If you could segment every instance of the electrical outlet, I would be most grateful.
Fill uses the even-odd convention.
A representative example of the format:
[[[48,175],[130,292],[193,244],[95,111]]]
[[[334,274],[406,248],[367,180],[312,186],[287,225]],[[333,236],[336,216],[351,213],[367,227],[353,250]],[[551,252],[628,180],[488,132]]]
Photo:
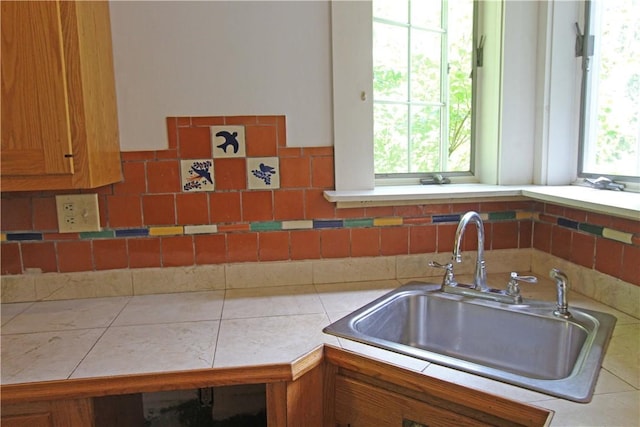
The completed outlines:
[[[58,219],[59,233],[77,232],[100,231],[100,223],[98,201],[97,194],[76,194],[72,195],[56,195],[56,204]]]

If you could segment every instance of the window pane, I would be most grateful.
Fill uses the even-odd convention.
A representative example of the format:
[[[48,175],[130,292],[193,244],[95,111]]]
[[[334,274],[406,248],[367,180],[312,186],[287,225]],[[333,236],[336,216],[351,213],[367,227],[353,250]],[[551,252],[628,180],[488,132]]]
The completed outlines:
[[[405,173],[409,172],[408,160],[409,158],[408,145],[408,105],[386,104],[374,104],[374,160],[376,173],[386,174],[397,173]]]
[[[411,80],[410,84],[411,88],[410,99],[414,102],[422,102],[441,103],[441,47],[442,43],[441,34],[429,31],[417,30],[411,31]]]
[[[442,9],[440,1],[426,0],[420,1],[411,1],[411,21],[413,25],[425,28],[441,28],[441,17]]]
[[[441,136],[441,107],[426,106],[424,107],[413,107],[411,117],[411,129],[410,172],[418,172],[441,171],[441,146],[440,142]]]
[[[406,101],[408,97],[408,29],[404,27],[400,27],[379,23],[374,23],[373,28],[373,55],[374,77],[374,100],[385,100]]]
[[[402,23],[408,23],[408,18],[409,0],[374,0],[372,3],[374,17],[382,18]]]
[[[591,16],[596,37],[595,52],[591,69],[589,93],[587,102],[584,145],[583,150],[583,172],[588,174],[628,176],[640,176],[640,32],[637,27],[640,20],[640,1],[636,0],[599,1],[597,6],[602,8]]]
[[[424,175],[440,172],[470,172],[471,156],[472,60],[473,0],[440,1],[436,0],[412,1],[406,10],[404,1],[397,3],[402,12],[410,11],[410,19],[406,24],[399,22],[398,11],[388,7],[385,0],[373,0],[374,20],[373,24],[374,40],[373,50],[374,68],[374,145],[375,173],[379,175],[409,174]],[[385,5],[376,5],[380,1]]]

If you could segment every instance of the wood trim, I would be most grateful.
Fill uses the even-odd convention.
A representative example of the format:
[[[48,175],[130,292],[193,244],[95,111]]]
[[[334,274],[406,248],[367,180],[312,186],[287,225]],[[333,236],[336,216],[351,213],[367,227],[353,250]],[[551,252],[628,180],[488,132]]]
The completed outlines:
[[[226,368],[201,369],[197,370],[117,376],[101,378],[74,379],[44,382],[1,385],[0,390],[2,404],[13,404],[46,400],[79,398],[161,391],[243,384],[254,384],[293,380],[292,366],[288,364],[274,364],[257,366]]]

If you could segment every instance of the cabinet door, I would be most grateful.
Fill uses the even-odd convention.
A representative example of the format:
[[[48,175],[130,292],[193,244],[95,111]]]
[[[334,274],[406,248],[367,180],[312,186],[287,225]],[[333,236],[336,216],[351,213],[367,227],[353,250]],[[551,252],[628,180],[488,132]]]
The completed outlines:
[[[1,21],[2,29],[1,52],[2,105],[1,156],[1,175],[28,176],[67,174],[73,173],[71,138],[64,59],[64,52],[59,5],[58,1],[26,2],[2,1],[1,6]]]
[[[478,426],[487,425],[477,420],[443,409],[395,392],[381,388],[349,378],[337,376],[335,382],[335,421],[338,426],[363,427],[374,426],[386,427],[423,426],[435,427],[462,426]]]
[[[67,427],[71,426],[76,427],[94,427],[93,414],[93,405],[91,399],[71,399],[67,400],[62,400],[46,401],[2,406],[2,417],[0,423],[3,427]]]

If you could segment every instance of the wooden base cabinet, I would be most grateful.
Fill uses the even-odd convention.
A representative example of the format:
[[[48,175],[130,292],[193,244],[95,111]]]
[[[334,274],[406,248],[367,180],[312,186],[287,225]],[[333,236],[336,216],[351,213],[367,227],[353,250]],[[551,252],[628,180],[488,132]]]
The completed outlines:
[[[4,427],[45,427],[94,426],[93,406],[92,399],[70,399],[66,400],[57,400],[2,406],[2,412],[1,425]]]

